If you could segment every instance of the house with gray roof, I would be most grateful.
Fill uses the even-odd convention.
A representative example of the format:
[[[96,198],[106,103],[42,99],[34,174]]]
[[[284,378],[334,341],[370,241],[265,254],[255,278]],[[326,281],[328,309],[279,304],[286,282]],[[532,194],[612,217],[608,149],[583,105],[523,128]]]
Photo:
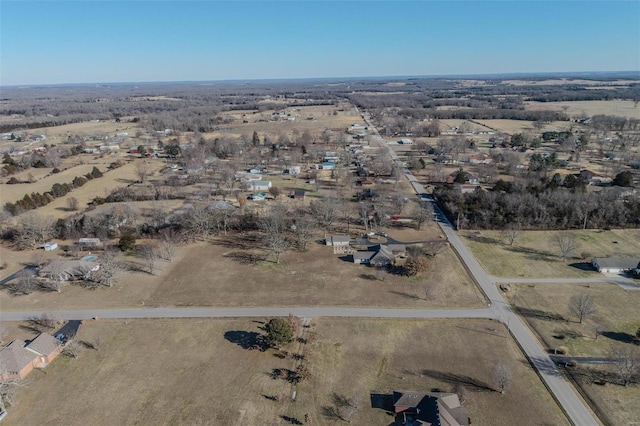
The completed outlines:
[[[608,258],[593,258],[591,262],[594,267],[598,272],[607,273],[620,273],[625,271],[629,271],[640,267],[640,258],[618,257],[612,257]]]
[[[378,267],[384,267],[390,265],[395,261],[396,257],[405,255],[406,251],[406,244],[380,244],[371,246],[366,250],[357,251],[352,254],[352,259],[355,264],[366,264]]]
[[[58,281],[66,281],[84,279],[89,279],[92,273],[98,271],[100,267],[99,263],[91,261],[74,260],[70,261],[60,261],[54,260],[40,270],[38,275],[43,278],[47,278]]]
[[[2,370],[0,370],[0,378],[4,380],[12,380],[23,379],[35,368],[42,368],[49,364],[61,351],[62,347],[54,337],[45,333],[41,333],[29,342],[18,340],[14,340],[7,345],[0,348],[0,366],[2,366]]]

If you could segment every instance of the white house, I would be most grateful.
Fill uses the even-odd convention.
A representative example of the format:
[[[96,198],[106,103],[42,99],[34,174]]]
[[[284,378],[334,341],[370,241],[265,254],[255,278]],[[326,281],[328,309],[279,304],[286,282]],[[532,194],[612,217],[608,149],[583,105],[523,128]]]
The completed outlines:
[[[607,273],[619,273],[637,268],[640,266],[640,258],[632,258],[614,257],[609,258],[592,258],[592,264],[598,272]]]
[[[268,191],[270,187],[271,188],[272,184],[271,181],[252,181],[251,183],[250,181],[250,186],[251,190],[258,191]]]

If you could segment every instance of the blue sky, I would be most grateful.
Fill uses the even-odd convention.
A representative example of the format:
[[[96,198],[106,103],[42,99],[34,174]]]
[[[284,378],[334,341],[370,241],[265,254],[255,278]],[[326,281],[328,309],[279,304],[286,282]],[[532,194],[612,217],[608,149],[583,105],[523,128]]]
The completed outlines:
[[[22,1],[0,0],[0,85],[102,82],[217,80],[235,79],[298,78],[466,74],[528,72],[615,71],[640,70],[640,2],[636,1],[530,1],[446,1],[334,1],[196,1]]]

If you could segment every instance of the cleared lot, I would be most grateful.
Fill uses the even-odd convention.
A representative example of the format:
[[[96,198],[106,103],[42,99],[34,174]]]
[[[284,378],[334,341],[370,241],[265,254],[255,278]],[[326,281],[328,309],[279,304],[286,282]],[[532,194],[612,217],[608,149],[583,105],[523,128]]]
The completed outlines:
[[[555,278],[566,277],[604,277],[586,264],[594,257],[637,256],[640,252],[640,229],[604,231],[600,230],[570,231],[576,238],[579,245],[572,257],[565,262],[559,257],[559,251],[550,241],[555,231],[527,231],[518,236],[512,245],[505,244],[501,231],[461,231],[465,243],[488,273],[496,276],[503,277]]]
[[[523,317],[537,333],[548,348],[567,347],[570,357],[576,356],[609,357],[612,349],[636,348],[640,353],[640,348],[632,344],[632,338],[640,326],[640,317],[638,309],[640,302],[640,291],[626,291],[613,284],[581,285],[572,284],[513,285],[508,296]],[[625,387],[620,385],[614,365],[580,364],[567,370],[611,424],[628,425],[631,420],[640,420],[640,407],[636,402],[640,396],[640,385],[637,381]],[[585,294],[592,298],[595,309],[595,313],[587,318],[580,324],[576,315],[571,313],[569,307],[571,298],[579,294]]]
[[[387,424],[392,420],[385,412],[370,405],[370,394],[400,389],[452,391],[458,381],[467,384],[467,410],[474,425],[521,424],[567,424],[561,413],[512,341],[505,339],[504,329],[491,321],[320,320],[313,323],[307,335],[316,337],[305,352],[312,377],[298,386],[296,402],[291,401],[292,386],[284,380],[270,378],[275,368],[294,369],[295,361],[274,356],[276,351],[247,350],[241,346],[260,332],[260,321],[242,320],[154,320],[85,322],[79,333],[79,340],[94,342],[99,338],[99,350],[82,349],[77,359],[61,358],[47,368],[46,373],[32,372],[29,386],[20,391],[17,404],[6,419],[6,424],[67,424],[71,425],[158,424],[258,424],[273,425],[286,423],[284,416],[301,420],[309,413],[314,424],[335,424],[326,415],[326,407],[331,407],[331,393],[349,395],[356,390],[363,395],[362,402],[352,420],[351,424]],[[503,360],[513,372],[514,382],[504,395],[491,389],[490,366],[497,359]],[[267,399],[279,394],[281,403]]]

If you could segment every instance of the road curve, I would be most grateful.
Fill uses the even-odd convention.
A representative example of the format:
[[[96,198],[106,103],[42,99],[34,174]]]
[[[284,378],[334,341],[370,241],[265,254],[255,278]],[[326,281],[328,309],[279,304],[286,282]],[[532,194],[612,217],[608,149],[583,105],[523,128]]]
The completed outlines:
[[[497,288],[495,279],[487,275],[470,251],[464,244],[455,231],[452,225],[438,207],[433,198],[427,195],[425,189],[417,180],[409,170],[403,167],[401,162],[391,147],[386,143],[372,123],[362,114],[363,119],[374,132],[382,147],[386,148],[393,161],[403,170],[406,177],[421,199],[431,203],[439,225],[450,243],[471,275],[489,300],[491,308],[502,322],[506,324],[509,330],[538,373],[540,377],[565,413],[570,422],[577,426],[587,426],[599,424],[571,386],[560,373],[555,364],[528,328],[513,311],[510,306],[503,298]]]

